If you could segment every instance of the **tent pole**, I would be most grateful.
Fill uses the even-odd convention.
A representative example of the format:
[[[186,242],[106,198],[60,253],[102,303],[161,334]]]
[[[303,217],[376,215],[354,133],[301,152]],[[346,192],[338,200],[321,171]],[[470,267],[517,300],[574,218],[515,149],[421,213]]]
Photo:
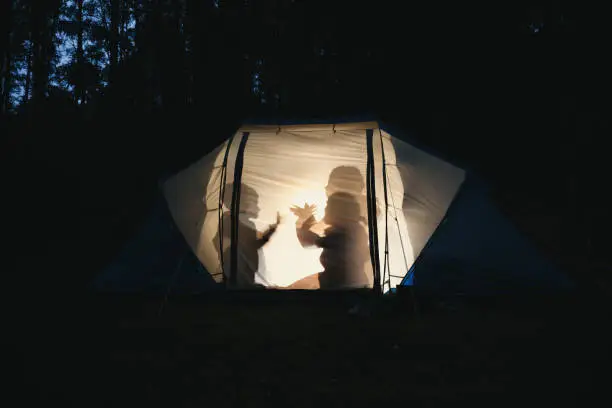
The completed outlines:
[[[389,267],[388,274],[389,272],[389,291],[391,288],[391,274],[388,253],[388,188],[387,186],[390,180],[385,167],[387,166],[383,141],[382,131],[379,128],[380,141],[381,141],[383,181],[385,200],[385,268]],[[420,310],[416,297],[414,282],[410,289],[414,313],[418,321],[420,318],[419,310]],[[407,263],[406,254],[403,241],[400,232],[399,234],[400,242],[406,267],[409,273],[409,267]],[[393,195],[391,195],[392,205],[394,209],[394,218],[398,227],[398,231],[400,231],[398,218],[397,219],[396,207]]]
[[[231,208],[231,219],[230,266],[230,272],[229,281],[231,289],[237,286],[238,261],[239,219],[242,176],[245,149],[250,133],[244,131],[238,148],[234,170],[234,175],[233,190]]]
[[[224,230],[223,213],[223,205],[228,203],[224,203],[227,177],[227,167],[230,149],[235,136],[233,133],[228,142],[224,155],[221,172],[218,205],[218,221],[219,249],[220,267],[222,275],[221,279],[224,285],[227,285],[227,281],[224,266],[224,257],[223,236],[225,229]]]
[[[388,272],[388,284],[389,292],[391,289],[391,276],[389,258],[389,245],[388,222],[388,189],[387,182],[386,163],[386,159],[382,133],[381,129],[379,128],[379,133],[381,146],[382,164],[383,190],[384,194],[385,216],[385,243],[384,254],[382,282],[383,287],[382,288],[384,294],[385,285],[385,279]]]
[[[373,129],[366,129],[367,156],[366,173],[366,179],[368,216],[370,255],[373,269],[374,281],[373,289],[376,295],[382,294],[382,286],[380,280],[380,266],[378,240],[376,205],[375,178],[375,172],[373,148]]]

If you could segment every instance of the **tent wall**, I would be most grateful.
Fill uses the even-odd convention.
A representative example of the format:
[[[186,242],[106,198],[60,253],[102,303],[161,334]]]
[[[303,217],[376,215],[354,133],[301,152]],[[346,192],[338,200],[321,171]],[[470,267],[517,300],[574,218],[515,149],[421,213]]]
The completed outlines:
[[[231,144],[226,144],[166,182],[164,189],[170,210],[186,240],[208,271],[219,281],[232,269],[230,251],[232,245],[230,232],[233,183],[239,141],[248,131],[248,138],[242,164],[238,221],[238,249],[236,287],[262,286],[280,288],[317,289],[324,285],[330,289],[372,287],[374,277],[368,246],[369,222],[366,203],[367,128],[373,132],[373,154],[381,283],[385,291],[400,283],[428,238],[434,231],[463,180],[463,171],[392,137],[371,122],[338,125],[278,126],[245,126],[237,132]],[[305,244],[296,228],[297,218],[290,208],[306,204],[316,204],[314,232],[326,238]],[[268,242],[266,232],[278,219],[280,223]],[[223,162],[228,145],[227,170],[223,181]],[[334,278],[333,274],[342,275],[344,279]],[[225,196],[220,200],[220,193],[224,188]],[[220,201],[223,211],[219,212]]]
[[[162,187],[165,203],[160,203],[140,233],[130,241],[118,259],[93,284],[97,289],[162,291],[195,292],[222,287],[232,269],[237,271],[235,286],[241,288],[258,286],[297,289],[332,289],[374,287],[374,276],[369,248],[369,228],[374,220],[368,216],[366,186],[367,134],[373,135],[371,155],[374,163],[376,222],[378,237],[381,286],[385,292],[404,282],[408,271],[415,277],[414,284],[423,290],[441,293],[497,293],[521,287],[567,288],[571,285],[568,279],[538,255],[535,249],[495,207],[481,187],[466,178],[465,171],[399,139],[373,124],[365,122],[339,125],[246,126],[238,130],[231,139],[189,167],[167,180]],[[303,232],[291,207],[316,204],[313,224]],[[242,166],[240,189],[234,187],[237,159]],[[233,244],[238,254],[234,268],[229,254]],[[241,140],[247,140],[243,156],[238,157]],[[267,230],[278,221],[278,226],[268,240]],[[237,240],[232,242],[231,225],[236,226]],[[230,211],[239,203],[238,213]]]
[[[565,275],[539,254],[537,250],[495,206],[481,186],[475,182],[467,181],[448,213],[444,222],[432,237],[428,245],[414,265],[414,285],[425,292],[436,293],[481,295],[496,294],[521,290],[555,290],[571,288],[571,282]]]
[[[202,266],[175,226],[174,221],[168,210],[165,198],[160,194],[155,204],[139,230],[126,244],[116,259],[101,272],[92,283],[92,287],[97,291],[108,292],[123,292],[166,293],[194,293],[207,292],[217,287],[211,276]]]
[[[380,208],[385,208],[385,182],[387,189],[386,211],[378,219],[379,241],[383,287],[385,291],[399,285],[417,257],[442,220],[465,178],[465,171],[439,159],[392,136],[384,130],[378,129],[379,138],[375,146],[377,185],[377,199]],[[389,254],[385,262],[385,253]],[[383,173],[383,156],[385,169]]]
[[[365,134],[363,130],[335,130],[330,126],[317,127],[278,129],[252,129],[245,152],[241,187],[239,248],[240,252],[240,287],[254,284],[269,287],[288,287],[302,289],[320,288],[318,275],[324,268],[321,262],[327,262],[326,273],[330,280],[329,288],[339,289],[344,286],[359,287],[372,286],[372,271],[367,248],[368,227],[365,209],[365,167],[366,161]],[[330,227],[336,231],[336,237],[344,242],[342,250],[327,250],[319,245],[305,245],[301,243],[296,232],[297,216],[289,210],[294,206],[303,206],[307,203],[316,205],[315,217],[318,222],[314,227],[321,234],[325,228],[330,233]],[[280,223],[276,231],[265,245],[261,237],[270,226],[276,223],[280,216]],[[330,198],[344,213],[346,220],[340,220],[334,215],[330,215]],[[331,188],[347,194],[327,197],[325,192]],[[333,273],[345,275],[349,270],[352,274],[341,280],[332,277]],[[334,218],[329,226],[322,223],[327,211],[327,218]],[[358,245],[366,245],[360,252]]]
[[[163,186],[163,191],[171,214],[186,241],[205,267],[217,282],[223,282],[223,276],[221,267],[218,257],[220,217],[220,193],[226,184],[226,180],[233,180],[237,150],[243,133],[238,132],[229,140],[191,166],[166,181]],[[229,223],[225,223],[223,227],[225,235],[229,235]],[[222,245],[231,245],[229,237]]]

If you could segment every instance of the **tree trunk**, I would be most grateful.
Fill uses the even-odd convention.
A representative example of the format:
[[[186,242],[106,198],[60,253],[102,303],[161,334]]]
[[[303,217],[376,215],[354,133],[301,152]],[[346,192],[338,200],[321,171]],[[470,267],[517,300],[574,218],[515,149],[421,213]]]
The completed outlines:
[[[5,28],[5,32],[0,32],[0,117],[8,113],[10,105],[11,71],[11,61],[12,57],[11,53],[12,19],[12,11],[13,1],[0,2],[0,26]]]
[[[183,6],[181,0],[172,0],[171,4],[169,4],[172,8],[165,11],[162,3],[157,6],[161,8],[159,15],[161,24],[165,27],[164,32],[165,47],[162,47],[157,55],[157,62],[161,69],[161,78],[162,96],[172,109],[183,108],[186,100],[185,61],[185,42],[182,32]]]
[[[123,45],[124,41],[126,41],[128,34],[128,26],[131,16],[130,7],[134,2],[131,0],[122,0],[122,7],[121,16],[119,24],[118,59],[118,64],[120,64],[124,61],[127,56],[127,49]]]
[[[201,52],[200,29],[201,25],[197,23],[201,15],[201,2],[197,0],[186,0],[186,11],[185,32],[187,55],[187,65],[189,76],[187,83],[188,89],[188,99],[191,105],[197,104],[198,98],[198,93],[200,74],[200,58]]]
[[[111,85],[114,81],[118,61],[119,49],[119,41],[120,37],[119,28],[121,24],[120,20],[121,16],[120,9],[120,4],[123,0],[110,0],[111,9],[110,50],[109,73],[109,82]]]
[[[75,96],[78,104],[79,100],[81,104],[85,104],[85,98],[84,73],[85,69],[84,52],[83,46],[84,42],[83,34],[84,30],[83,23],[83,0],[76,0],[77,6],[77,17],[78,29],[76,54],[77,64],[77,73],[75,88]]]
[[[32,73],[32,68],[31,70],[32,64],[32,37],[30,33],[29,38],[28,47],[26,59],[26,73],[24,91],[23,104],[27,103],[30,98],[31,79]]]
[[[11,64],[12,55],[9,48],[4,52],[4,57],[2,63],[2,74],[1,85],[2,87],[0,95],[1,99],[0,102],[0,116],[6,115],[11,107],[10,95],[12,87]]]
[[[60,6],[60,1],[56,0],[47,0],[44,2],[35,2],[30,12],[31,22],[32,44],[32,98],[37,99],[45,99],[48,89],[50,65],[50,61],[54,51],[53,37],[54,19]]]
[[[137,50],[144,48],[144,34],[145,18],[147,17],[147,13],[149,9],[149,4],[150,0],[135,0],[134,5],[135,31],[135,46]]]

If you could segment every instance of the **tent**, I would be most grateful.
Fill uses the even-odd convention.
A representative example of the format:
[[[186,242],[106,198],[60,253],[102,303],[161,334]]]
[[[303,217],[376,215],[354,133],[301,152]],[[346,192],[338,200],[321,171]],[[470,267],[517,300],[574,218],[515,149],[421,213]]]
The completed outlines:
[[[572,286],[567,277],[539,255],[535,249],[493,205],[483,184],[464,169],[441,159],[394,130],[377,122],[346,122],[342,123],[322,123],[244,124],[222,144],[193,164],[163,181],[160,190],[162,196],[138,234],[127,245],[116,261],[107,267],[94,283],[95,289],[116,291],[165,290],[198,292],[221,288],[326,289],[336,290],[368,288],[387,294],[400,285],[413,285],[424,290],[469,293],[493,293],[524,288],[560,289]]]

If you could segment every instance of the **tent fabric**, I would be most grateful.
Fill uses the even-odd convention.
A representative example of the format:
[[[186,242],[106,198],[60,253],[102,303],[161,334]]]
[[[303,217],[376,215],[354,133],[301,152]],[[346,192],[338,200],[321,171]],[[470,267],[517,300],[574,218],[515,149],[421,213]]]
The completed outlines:
[[[326,288],[332,289],[372,287],[374,278],[367,239],[369,233],[366,203],[366,129],[374,131],[373,145],[376,187],[376,208],[379,234],[384,231],[384,236],[378,238],[380,262],[386,272],[380,282],[385,291],[400,283],[418,253],[441,220],[463,180],[465,172],[394,138],[371,122],[339,125],[311,125],[277,126],[247,125],[237,131],[234,138],[238,139],[249,133],[243,160],[238,233],[237,287],[261,286],[279,288],[305,289]],[[231,269],[229,251],[232,244],[229,229],[230,194],[238,142],[234,141],[230,147],[226,179],[221,181],[221,164],[228,142],[166,182],[163,189],[173,217],[188,243],[207,270],[218,280]],[[308,240],[296,224],[300,222],[292,207],[315,204],[314,221],[308,233],[317,237]],[[388,192],[386,208],[383,192],[385,184]],[[386,168],[386,181],[382,177],[383,164]],[[220,201],[220,193],[224,188],[226,193]],[[273,234],[266,233],[275,225]]]
[[[215,281],[205,269],[184,240],[182,235],[175,225],[164,197],[160,193],[141,227],[127,243],[113,262],[92,282],[92,286],[98,291],[107,292],[122,292],[131,293],[135,292],[163,294],[169,291],[175,293],[205,293],[218,287]]]
[[[380,287],[387,293],[399,285],[411,285],[436,292],[485,293],[510,290],[520,286],[557,288],[568,287],[569,281],[537,253],[535,249],[494,206],[482,185],[473,182],[464,169],[446,161],[378,122],[348,122],[245,124],[225,142],[193,164],[164,181],[161,186],[162,200],[140,232],[126,246],[123,252],[97,279],[94,286],[103,290],[199,292],[214,288],[337,289],[373,288],[375,275],[370,255],[372,216],[368,217],[367,163],[371,161],[376,194],[374,209],[378,246]],[[232,247],[238,252],[233,266],[230,254]],[[368,154],[368,133],[371,137],[371,148]]]
[[[225,150],[229,148],[228,161],[226,166],[227,180],[232,180],[238,139],[234,143],[226,142],[191,166],[181,172],[179,176],[172,177],[163,184],[162,190],[167,201],[170,212],[178,228],[193,251],[211,274],[217,283],[223,280],[220,269],[214,266],[219,259],[211,247],[219,226],[219,197],[224,166]]]
[[[430,240],[411,270],[411,282],[407,279],[405,284],[413,284],[426,293],[475,295],[513,293],[520,290],[535,290],[539,292],[550,290],[566,290],[571,288],[572,284],[568,277],[542,256],[536,249],[500,211],[485,192],[485,187],[477,180],[468,178],[449,210],[445,219]]]

